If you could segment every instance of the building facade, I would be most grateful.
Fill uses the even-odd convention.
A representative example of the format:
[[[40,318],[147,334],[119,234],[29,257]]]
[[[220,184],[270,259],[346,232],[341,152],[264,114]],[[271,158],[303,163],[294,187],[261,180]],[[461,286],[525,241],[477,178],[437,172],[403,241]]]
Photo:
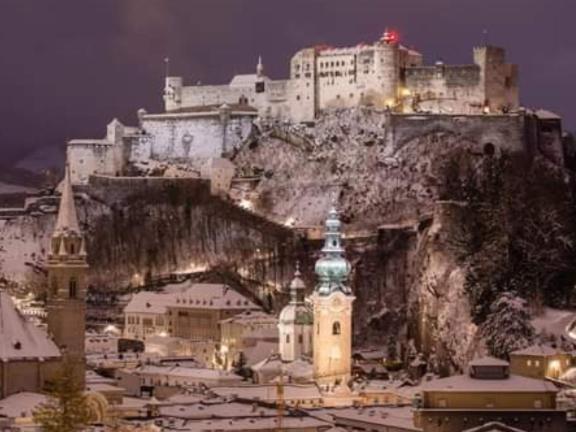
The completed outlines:
[[[144,341],[153,336],[175,337],[199,342],[208,341],[219,344],[221,337],[220,322],[235,315],[247,310],[256,311],[260,308],[243,296],[226,285],[218,284],[193,284],[189,282],[166,287],[166,292],[160,293],[142,292],[135,294],[124,310],[124,337]]]
[[[558,390],[553,384],[545,380],[536,379],[510,374],[510,367],[507,362],[491,358],[477,359],[470,363],[468,374],[434,380],[423,384],[420,405],[415,415],[415,424],[425,432],[459,432],[491,422],[497,421],[522,430],[559,432],[567,430],[566,413],[556,408],[556,397]]]

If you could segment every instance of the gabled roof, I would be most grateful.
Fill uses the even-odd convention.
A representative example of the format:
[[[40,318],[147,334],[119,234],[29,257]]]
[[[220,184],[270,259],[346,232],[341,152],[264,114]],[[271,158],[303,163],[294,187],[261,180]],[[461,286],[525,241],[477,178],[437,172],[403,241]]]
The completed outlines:
[[[492,357],[481,357],[483,358],[478,358],[471,361],[468,365],[469,367],[484,366],[493,366],[504,367],[509,366],[509,363],[506,361]]]
[[[181,308],[217,309],[240,310],[256,310],[260,308],[248,299],[236,291],[226,285],[222,284],[194,283],[188,281],[180,284],[172,284],[165,287],[164,292],[159,293],[147,292],[141,292],[134,295],[129,303],[124,309],[125,313],[148,313],[161,314],[165,313],[168,307]]]
[[[538,356],[540,357],[553,356],[561,354],[567,354],[567,353],[555,348],[549,346],[543,345],[533,345],[526,348],[512,352],[511,355],[526,356]]]
[[[445,392],[499,392],[503,393],[544,392],[552,392],[557,393],[558,389],[551,383],[545,380],[536,379],[515,375],[511,375],[507,378],[503,379],[476,379],[466,375],[459,375],[427,382],[422,385],[422,391]]]
[[[498,422],[489,422],[489,423],[463,431],[464,432],[526,432],[526,431],[512,427],[502,423]]]
[[[5,292],[0,290],[0,361],[8,361],[20,359],[32,360],[39,359],[55,358],[60,357],[60,352],[55,343],[49,339],[46,333],[32,323],[26,320],[22,314],[18,311],[9,295]]]

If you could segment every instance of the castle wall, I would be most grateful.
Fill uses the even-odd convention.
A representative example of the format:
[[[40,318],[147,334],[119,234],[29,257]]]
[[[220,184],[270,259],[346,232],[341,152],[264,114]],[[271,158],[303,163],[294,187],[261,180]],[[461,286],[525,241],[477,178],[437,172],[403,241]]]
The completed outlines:
[[[186,86],[181,89],[181,102],[180,107],[184,108],[187,107],[211,105],[234,104],[239,104],[242,98],[247,98],[249,104],[253,104],[255,100],[255,89],[252,87],[232,87],[229,85],[210,85],[206,86]]]
[[[117,166],[117,157],[115,153],[118,149],[110,143],[99,140],[74,140],[68,143],[67,150],[67,160],[69,164],[71,180],[73,184],[86,184],[90,175],[100,174],[107,175],[114,175],[120,171],[120,166]]]
[[[405,145],[420,137],[429,136],[432,140],[434,135],[441,135],[447,133],[457,133],[459,141],[477,143],[479,153],[483,152],[488,144],[492,144],[496,151],[522,152],[529,150],[525,147],[531,145],[531,137],[526,136],[526,116],[521,114],[495,115],[436,115],[432,114],[422,115],[405,115],[395,114],[390,117],[390,133],[387,137],[387,143],[390,147],[392,152],[397,152]]]
[[[484,95],[481,84],[481,71],[477,65],[449,66],[439,64],[435,66],[427,66],[405,69],[405,87],[407,91],[407,95],[404,108],[409,112],[457,113],[470,114],[481,112],[484,104]]]
[[[130,162],[145,162],[151,160],[162,161],[185,162],[199,169],[208,159],[221,157],[223,153],[238,148],[251,132],[255,112],[222,114],[219,110],[210,112],[149,115],[145,115],[142,119],[142,128],[145,132],[137,143],[132,148]]]

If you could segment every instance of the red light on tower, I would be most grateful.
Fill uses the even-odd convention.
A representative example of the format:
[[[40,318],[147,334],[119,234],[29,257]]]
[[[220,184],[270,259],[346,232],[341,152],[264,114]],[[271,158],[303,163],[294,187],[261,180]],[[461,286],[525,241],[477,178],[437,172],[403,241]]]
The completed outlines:
[[[383,41],[387,44],[394,44],[398,42],[399,41],[399,37],[397,32],[393,30],[390,30],[386,29],[383,36]]]

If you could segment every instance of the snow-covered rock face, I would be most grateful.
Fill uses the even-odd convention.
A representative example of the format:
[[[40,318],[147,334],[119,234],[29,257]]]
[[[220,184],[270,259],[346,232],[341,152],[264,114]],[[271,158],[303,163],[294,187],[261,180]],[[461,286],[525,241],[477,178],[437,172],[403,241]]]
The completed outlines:
[[[278,125],[262,125],[264,133],[260,141],[244,147],[233,160],[242,173],[263,172],[264,176],[258,190],[260,210],[280,222],[293,221],[296,226],[318,226],[335,197],[349,227],[362,230],[373,228],[380,224],[417,219],[421,213],[432,212],[432,204],[438,198],[439,174],[449,154],[467,152],[481,156],[488,143],[498,151],[503,149],[518,151],[523,149],[523,121],[521,117],[441,116],[392,116],[385,113],[362,109],[333,111],[319,119],[314,127]]]

